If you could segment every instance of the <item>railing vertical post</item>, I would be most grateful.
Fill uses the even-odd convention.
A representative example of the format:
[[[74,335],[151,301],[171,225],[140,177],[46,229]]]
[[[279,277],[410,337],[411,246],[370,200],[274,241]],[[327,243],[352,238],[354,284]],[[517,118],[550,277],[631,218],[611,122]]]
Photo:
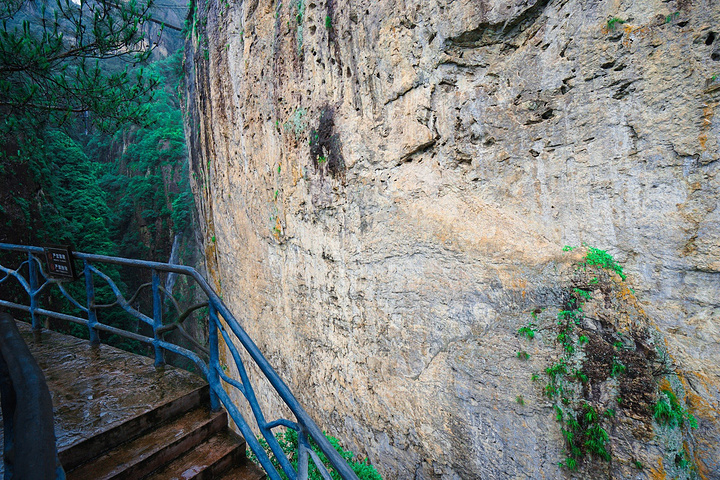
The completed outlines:
[[[298,434],[298,449],[299,453],[298,464],[298,480],[308,480],[309,458],[309,450],[310,446],[308,441],[306,429],[301,424]]]
[[[162,300],[159,287],[160,285],[160,277],[157,270],[153,269],[152,274],[153,311],[153,331],[155,342],[154,341],[155,359],[155,367],[165,366],[164,351],[158,343],[161,339],[158,329],[162,327]]]
[[[38,307],[37,293],[38,289],[38,280],[37,269],[33,253],[28,253],[29,279],[28,277],[30,290],[29,294],[30,296],[30,311],[33,330],[38,334],[42,329],[39,319],[35,312]]]
[[[89,262],[85,259],[84,264],[84,273],[87,299],[88,317],[88,324],[90,343],[92,345],[99,345],[100,341],[98,331],[93,327],[98,323],[95,305],[95,297],[93,275]]]
[[[208,327],[209,339],[209,358],[208,381],[210,388],[211,411],[218,411],[220,408],[219,400],[215,389],[220,387],[220,382],[218,370],[220,368],[219,361],[218,320],[217,311],[211,300],[209,303],[209,323]]]

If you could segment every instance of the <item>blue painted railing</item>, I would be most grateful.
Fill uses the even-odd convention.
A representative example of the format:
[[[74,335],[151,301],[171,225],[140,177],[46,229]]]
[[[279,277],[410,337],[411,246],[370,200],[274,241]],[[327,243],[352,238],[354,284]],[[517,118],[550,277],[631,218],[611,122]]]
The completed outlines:
[[[0,306],[29,312],[34,330],[41,330],[40,315],[87,326],[91,343],[99,343],[99,331],[108,332],[152,346],[154,350],[156,367],[164,364],[164,352],[169,351],[191,360],[203,374],[209,383],[211,408],[216,411],[222,403],[271,480],[281,480],[281,471],[286,478],[305,480],[308,475],[308,465],[311,458],[324,480],[331,480],[330,474],[315,451],[310,447],[310,438],[344,480],[354,480],[358,478],[346,461],[340,456],[219,297],[202,276],[193,267],[74,252],[74,260],[83,262],[82,274],[86,288],[86,300],[84,305],[68,293],[61,281],[50,278],[43,269],[44,248],[0,243],[0,251],[16,252],[27,257],[14,269],[0,265],[0,284],[14,278],[29,296],[29,306],[0,298]],[[207,304],[196,305],[179,316],[174,324],[162,325],[164,289],[160,286],[160,272],[184,275],[194,280],[208,298]],[[132,306],[112,279],[97,267],[102,264],[150,269],[152,277],[153,314],[149,317]],[[151,327],[154,337],[147,336],[102,323],[98,318],[98,310],[109,306],[95,303],[95,277],[107,283],[117,298],[116,304],[128,313]],[[294,421],[283,418],[267,421],[257,398],[238,347],[244,350],[295,417]],[[198,344],[186,333],[181,324],[190,310],[208,306],[209,350]],[[238,390],[246,400],[262,435],[280,466],[280,470],[276,469],[237,406],[225,390],[225,386]],[[54,286],[78,309],[85,314],[86,318],[45,309],[39,305],[40,295],[47,289]],[[273,429],[281,426],[298,431],[297,471],[293,467],[273,434]],[[224,339],[240,377],[239,381],[227,376],[219,360],[219,336]],[[207,353],[207,363],[198,353],[164,340],[164,334],[176,329],[200,350]],[[27,278],[23,272],[27,266]]]

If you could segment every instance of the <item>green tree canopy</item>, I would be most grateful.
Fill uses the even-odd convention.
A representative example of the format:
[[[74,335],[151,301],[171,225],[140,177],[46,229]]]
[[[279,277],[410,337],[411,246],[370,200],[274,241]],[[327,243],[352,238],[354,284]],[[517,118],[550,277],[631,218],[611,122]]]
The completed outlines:
[[[0,111],[3,130],[6,135],[16,130],[18,123],[45,121],[58,125],[81,114],[90,117],[90,121],[105,130],[128,121],[140,123],[144,117],[147,103],[152,96],[157,80],[146,75],[142,69],[130,69],[148,60],[155,40],[147,38],[143,26],[152,19],[149,12],[153,0],[76,0],[0,0]]]

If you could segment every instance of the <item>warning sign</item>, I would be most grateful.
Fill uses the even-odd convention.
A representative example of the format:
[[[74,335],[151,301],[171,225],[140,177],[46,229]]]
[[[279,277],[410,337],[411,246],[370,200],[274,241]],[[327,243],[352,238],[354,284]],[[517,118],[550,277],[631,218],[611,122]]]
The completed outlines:
[[[53,278],[60,279],[73,280],[76,278],[71,249],[69,246],[53,246],[44,248],[48,269],[48,274]]]

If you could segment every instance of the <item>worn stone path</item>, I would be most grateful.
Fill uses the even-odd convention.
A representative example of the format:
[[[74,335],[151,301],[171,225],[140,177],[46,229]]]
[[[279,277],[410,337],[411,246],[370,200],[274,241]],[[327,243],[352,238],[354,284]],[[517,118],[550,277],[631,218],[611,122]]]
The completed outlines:
[[[54,409],[55,427],[58,449],[62,450],[128,419],[153,409],[156,405],[202,386],[205,382],[194,374],[172,367],[155,369],[152,359],[131,353],[106,345],[91,347],[88,341],[51,331],[43,331],[39,342],[34,341],[31,327],[23,322],[18,322],[19,329],[45,376],[50,390]],[[2,448],[2,425],[0,417],[0,452]]]

